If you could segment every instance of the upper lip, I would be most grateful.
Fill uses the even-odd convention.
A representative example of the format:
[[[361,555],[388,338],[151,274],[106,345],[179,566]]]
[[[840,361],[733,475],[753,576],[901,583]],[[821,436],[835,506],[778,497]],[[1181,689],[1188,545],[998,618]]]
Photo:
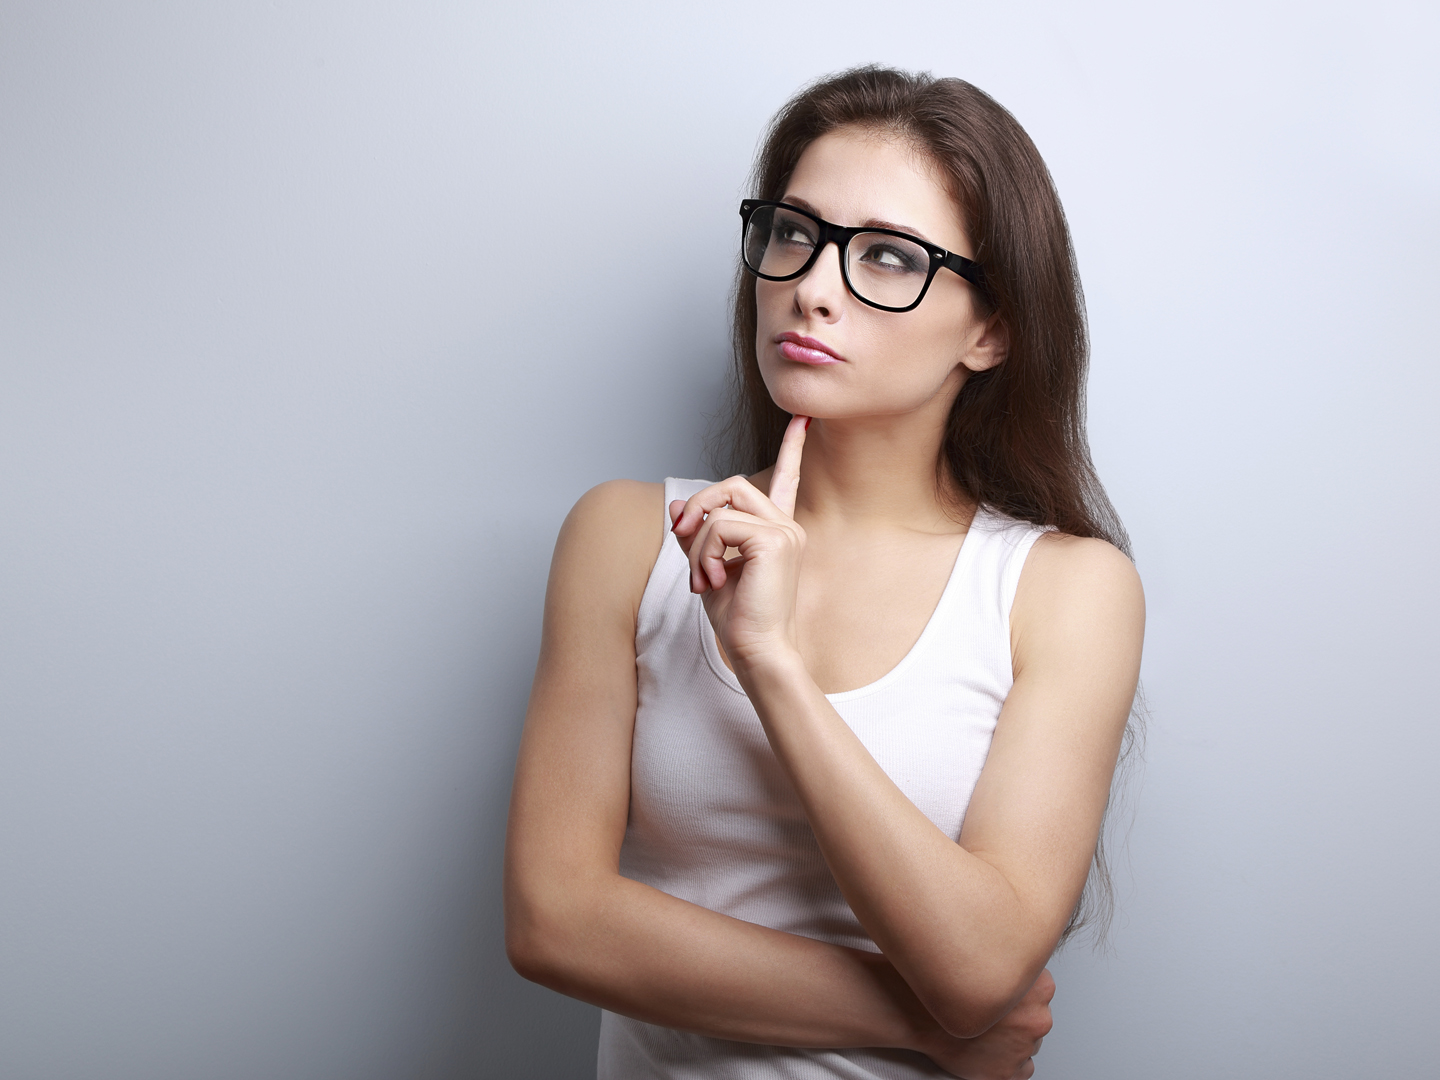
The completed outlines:
[[[778,335],[775,339],[776,343],[785,342],[790,342],[828,354],[837,360],[844,361],[843,357],[819,340],[792,332],[785,332]]]

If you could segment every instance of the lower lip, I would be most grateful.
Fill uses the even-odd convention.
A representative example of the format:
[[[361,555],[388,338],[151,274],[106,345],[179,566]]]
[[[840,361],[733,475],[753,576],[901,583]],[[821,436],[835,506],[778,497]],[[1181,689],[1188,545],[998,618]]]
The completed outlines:
[[[791,341],[780,342],[780,351],[785,358],[794,362],[815,365],[824,365],[840,363],[839,359],[829,354],[816,349],[810,348]]]

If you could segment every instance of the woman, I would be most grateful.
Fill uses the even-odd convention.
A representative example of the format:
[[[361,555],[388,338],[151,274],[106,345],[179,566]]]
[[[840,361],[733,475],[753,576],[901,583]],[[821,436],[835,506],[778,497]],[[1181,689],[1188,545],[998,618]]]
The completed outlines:
[[[1009,113],[968,83],[862,68],[810,86],[779,113],[757,163],[755,199],[746,201],[735,323],[739,438],[759,472],[718,482],[607,483],[583,496],[561,530],[548,586],[543,645],[518,763],[506,856],[507,947],[523,976],[602,1007],[601,1077],[1027,1077],[1050,1020],[1047,960],[1074,918],[1093,858],[1138,675],[1144,600],[1120,529],[1092,471],[1083,432],[1084,320],[1064,216],[1040,156]]]

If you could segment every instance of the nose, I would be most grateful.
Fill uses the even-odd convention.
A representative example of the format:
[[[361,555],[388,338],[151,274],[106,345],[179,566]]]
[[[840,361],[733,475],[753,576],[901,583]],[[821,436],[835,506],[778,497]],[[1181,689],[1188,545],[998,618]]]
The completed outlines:
[[[794,293],[796,312],[803,317],[813,316],[825,321],[833,321],[839,314],[842,308],[845,287],[840,264],[840,249],[838,243],[832,240],[824,246],[810,270],[797,281]]]

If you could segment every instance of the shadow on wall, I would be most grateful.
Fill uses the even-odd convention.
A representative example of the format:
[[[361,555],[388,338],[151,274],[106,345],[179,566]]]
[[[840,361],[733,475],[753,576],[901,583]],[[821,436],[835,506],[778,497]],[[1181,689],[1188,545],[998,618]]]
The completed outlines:
[[[531,668],[520,665],[498,670],[516,651],[513,636],[507,643],[476,642],[477,651],[498,666],[477,690],[475,714],[488,731],[492,756],[475,784],[475,816],[467,843],[456,844],[455,860],[469,864],[457,870],[456,891],[467,899],[460,918],[450,921],[454,955],[447,974],[454,984],[438,997],[451,1003],[452,1015],[432,1028],[437,1035],[415,1076],[434,1080],[594,1080],[600,1010],[525,980],[513,971],[504,952],[502,870],[510,781],[530,686]],[[487,598],[488,626],[510,628],[533,627],[536,644],[551,537],[536,535],[536,523],[511,519],[485,544],[487,560],[527,570],[498,583],[499,591]]]
[[[506,806],[502,798],[508,788],[489,791],[473,849],[480,854],[473,868],[476,901],[470,921],[461,927],[455,944],[460,956],[453,995],[458,1014],[451,1023],[449,1045],[437,1048],[433,1066],[420,1075],[432,1080],[594,1080],[600,1010],[522,979],[509,965],[503,948],[503,918],[500,876]]]

